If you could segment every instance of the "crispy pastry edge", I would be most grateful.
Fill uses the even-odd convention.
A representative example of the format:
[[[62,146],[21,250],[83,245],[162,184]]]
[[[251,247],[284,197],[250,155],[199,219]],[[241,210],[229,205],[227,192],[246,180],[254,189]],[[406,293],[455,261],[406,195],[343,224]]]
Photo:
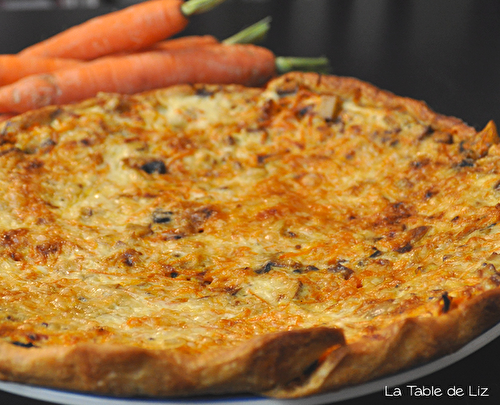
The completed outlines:
[[[0,379],[69,390],[124,396],[180,396],[219,393],[256,392],[273,388],[303,374],[325,350],[345,344],[342,330],[333,328],[312,328],[274,333],[256,337],[235,347],[198,355],[189,355],[177,350],[159,351],[120,345],[83,343],[72,346],[60,346],[37,348],[26,348],[7,343],[0,343]]]
[[[331,351],[306,380],[297,380],[267,392],[267,395],[284,398],[295,398],[332,391],[358,384],[396,373],[425,363],[456,351],[498,322],[500,318],[500,289],[495,289],[486,292],[458,306],[449,312],[435,317],[408,318],[387,328],[384,334],[366,338]]]

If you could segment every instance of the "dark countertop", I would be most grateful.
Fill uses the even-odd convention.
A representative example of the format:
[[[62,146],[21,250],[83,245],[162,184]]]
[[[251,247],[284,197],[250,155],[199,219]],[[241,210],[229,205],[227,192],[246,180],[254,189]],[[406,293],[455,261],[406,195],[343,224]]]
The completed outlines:
[[[184,34],[211,34],[223,39],[268,15],[273,17],[272,27],[265,44],[279,56],[328,56],[332,65],[332,73],[344,76],[353,76],[400,95],[422,100],[439,113],[456,116],[477,129],[482,129],[490,119],[500,124],[500,2],[492,0],[308,0],[229,0],[206,15],[194,17]],[[442,397],[438,398],[407,396],[400,398],[386,396],[382,391],[357,399],[344,401],[341,405],[355,405],[369,403],[414,404],[476,404],[488,402],[500,403],[500,338],[470,356],[442,370],[412,382],[414,385],[440,388],[444,390],[454,386],[475,389],[479,386],[487,388],[489,397],[477,397],[466,395],[461,398]],[[0,11],[0,53],[14,53],[31,44],[73,25],[114,9],[111,4],[94,9],[60,9],[17,11]],[[0,404],[45,404],[0,391]]]

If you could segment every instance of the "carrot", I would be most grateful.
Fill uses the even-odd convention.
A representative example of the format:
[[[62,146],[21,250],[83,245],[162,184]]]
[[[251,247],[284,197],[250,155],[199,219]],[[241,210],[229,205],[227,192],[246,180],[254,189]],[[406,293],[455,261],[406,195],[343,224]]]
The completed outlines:
[[[81,24],[68,29],[46,40],[33,45],[21,51],[19,55],[25,57],[32,57],[36,56],[69,58],[84,60],[91,60],[106,55],[122,52],[129,52],[150,46],[159,41],[166,39],[183,30],[188,25],[188,17],[193,14],[206,11],[225,0],[192,0],[185,2],[181,0],[154,0],[141,3],[91,19]]]
[[[0,88],[0,112],[22,112],[52,104],[65,104],[94,96],[99,92],[113,92],[130,94],[151,89],[183,83],[238,83],[249,86],[260,85],[276,74],[274,53],[265,48],[249,44],[235,44],[231,45],[216,44],[199,47],[191,47],[166,52],[158,51],[142,52],[128,55],[104,57],[73,68],[61,70],[46,74],[28,76],[15,83]]]
[[[75,67],[83,62],[71,59],[51,58],[46,58],[38,57],[22,58],[16,55],[0,55],[0,86],[12,83],[26,76],[33,74],[50,72],[64,68]]]
[[[214,37],[209,35],[198,36],[192,35],[193,36],[188,36],[176,38],[158,42],[154,44],[145,50],[162,50],[164,51],[181,49],[189,47],[193,47],[209,45],[217,44],[218,40]]]

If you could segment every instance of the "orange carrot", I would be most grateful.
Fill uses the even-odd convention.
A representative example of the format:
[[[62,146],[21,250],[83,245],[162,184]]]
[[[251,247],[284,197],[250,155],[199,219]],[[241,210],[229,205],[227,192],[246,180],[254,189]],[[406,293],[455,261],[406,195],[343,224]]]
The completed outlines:
[[[0,86],[12,83],[26,76],[33,74],[52,72],[64,68],[75,67],[83,62],[70,59],[35,57],[31,58],[22,58],[16,55],[0,55]]]
[[[19,53],[22,57],[34,56],[57,57],[85,60],[91,60],[102,56],[125,51],[129,52],[150,46],[157,42],[168,38],[184,29],[188,23],[188,16],[199,11],[196,7],[192,9],[183,7],[192,3],[203,3],[200,7],[201,11],[205,11],[204,3],[208,3],[213,7],[223,0],[194,0],[186,2],[179,0],[154,0],[141,3],[91,19],[81,24],[68,29],[46,40],[30,46]]]
[[[52,104],[65,104],[94,96],[99,92],[113,92],[130,94],[151,89],[183,83],[238,83],[249,86],[262,84],[276,73],[274,53],[265,48],[249,44],[236,44],[230,45],[216,44],[199,47],[192,47],[164,52],[160,51],[142,52],[128,55],[104,57],[77,67],[40,75],[33,75],[7,86],[0,88],[0,112],[22,112]]]
[[[146,50],[173,50],[185,48],[190,47],[202,46],[214,44],[218,44],[218,40],[214,37],[209,35],[197,36],[194,35],[190,36],[180,37],[163,41],[158,42],[153,45]]]

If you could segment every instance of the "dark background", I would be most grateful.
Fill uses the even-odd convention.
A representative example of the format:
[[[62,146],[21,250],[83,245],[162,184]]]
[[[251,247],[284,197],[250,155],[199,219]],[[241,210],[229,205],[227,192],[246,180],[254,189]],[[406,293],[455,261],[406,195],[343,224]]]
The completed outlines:
[[[331,62],[333,74],[356,77],[399,95],[426,101],[430,107],[440,113],[458,117],[479,130],[491,119],[500,124],[500,2],[495,0],[228,0],[224,4],[204,15],[194,17],[184,34],[211,34],[223,39],[266,16],[273,16],[271,29],[264,44],[280,56],[327,56]],[[411,383],[446,389],[453,386],[487,386],[489,397],[483,398],[466,396],[460,399],[416,397],[390,398],[379,392],[360,398],[342,402],[342,405],[374,404],[471,404],[500,403],[500,340],[498,339],[471,356],[445,369]],[[82,1],[69,7],[67,3],[60,2],[47,8],[15,9],[0,6],[0,53],[16,53],[25,47],[90,18],[130,4],[132,1],[94,1],[86,4]],[[41,404],[43,403],[0,392],[0,404]]]

